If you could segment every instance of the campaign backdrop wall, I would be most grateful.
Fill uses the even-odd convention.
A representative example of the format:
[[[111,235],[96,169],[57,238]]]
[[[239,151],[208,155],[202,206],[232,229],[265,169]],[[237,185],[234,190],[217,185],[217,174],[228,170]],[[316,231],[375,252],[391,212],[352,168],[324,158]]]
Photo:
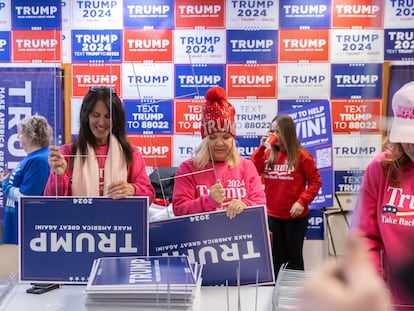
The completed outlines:
[[[335,173],[335,188],[345,192],[358,188],[359,176],[371,158],[381,150],[382,131],[384,127],[383,84],[384,61],[391,61],[395,64],[412,65],[414,60],[414,5],[412,1],[374,0],[266,0],[262,1],[216,0],[106,0],[78,1],[44,0],[40,3],[29,0],[0,1],[0,65],[69,65],[70,71],[64,76],[71,81],[65,91],[68,96],[71,115],[70,134],[77,135],[79,109],[82,98],[90,86],[99,84],[115,87],[124,102],[127,114],[127,129],[131,142],[137,145],[143,154],[149,172],[159,166],[177,166],[191,155],[193,148],[202,140],[199,135],[201,107],[206,90],[211,86],[220,85],[226,89],[230,100],[236,107],[237,141],[242,156],[249,157],[268,128],[274,115],[285,110],[318,102],[328,103],[324,113],[332,135],[332,166]],[[323,157],[329,157],[329,152],[320,155],[320,163],[327,164]],[[48,84],[52,90],[56,85]]]

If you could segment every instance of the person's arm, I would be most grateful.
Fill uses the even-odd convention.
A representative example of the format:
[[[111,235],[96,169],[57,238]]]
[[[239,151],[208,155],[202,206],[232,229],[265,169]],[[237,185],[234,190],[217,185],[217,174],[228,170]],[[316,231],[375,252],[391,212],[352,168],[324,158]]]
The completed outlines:
[[[176,173],[175,178],[172,202],[173,210],[175,215],[179,216],[214,211],[221,206],[221,205],[214,200],[208,193],[200,197],[196,197],[196,187],[193,175],[191,175],[191,164],[186,161],[181,164],[178,168]]]
[[[390,296],[384,282],[376,273],[365,250],[366,246],[363,239],[357,235],[352,234],[348,236],[347,245],[345,256],[342,261],[332,260],[324,262],[319,269],[314,272],[309,278],[305,280],[303,286],[300,290],[297,310],[320,311],[346,311],[350,310],[355,311],[392,311]]]
[[[20,188],[14,186],[10,183],[9,178],[4,178],[2,181],[2,185],[3,193],[6,197],[11,199],[12,200],[17,201],[22,194],[21,192],[20,194]]]
[[[306,152],[300,155],[301,162],[301,166],[307,182],[307,186],[301,194],[296,202],[304,206],[308,206],[314,199],[317,195],[322,184],[320,175],[314,159],[310,153],[306,151]]]
[[[367,244],[367,249],[370,254],[371,259],[377,271],[380,275],[384,276],[382,257],[384,247],[382,241],[377,219],[377,203],[379,199],[378,192],[384,187],[383,183],[385,182],[386,178],[383,173],[383,169],[380,163],[381,159],[378,157],[373,159],[366,169],[364,175],[361,187],[359,191],[355,207],[352,215],[351,224],[351,230],[358,230],[365,237]]]
[[[133,152],[133,160],[129,167],[128,166],[128,171],[127,182],[131,184],[135,189],[135,196],[149,196],[149,204],[153,203],[155,196],[155,191],[151,183],[148,175],[146,171],[146,165],[144,160],[141,154],[138,149],[134,146],[132,146]]]
[[[263,174],[264,168],[265,170],[265,159],[266,161],[265,152],[266,148],[265,148],[262,143],[259,147],[254,150],[250,158],[250,159],[253,163],[259,175]]]
[[[66,162],[65,171],[60,175],[56,175],[55,171],[53,168],[53,163],[48,163],[51,165],[50,173],[43,194],[46,196],[71,196],[71,184],[72,172],[71,174],[68,164],[71,145],[64,145],[58,148],[60,154]],[[49,156],[49,162],[51,161],[51,156]],[[53,148],[53,146],[50,147]]]

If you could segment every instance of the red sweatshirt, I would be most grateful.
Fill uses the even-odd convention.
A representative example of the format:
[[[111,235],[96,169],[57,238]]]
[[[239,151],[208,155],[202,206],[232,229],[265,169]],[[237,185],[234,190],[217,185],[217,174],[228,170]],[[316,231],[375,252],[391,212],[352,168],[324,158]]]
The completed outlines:
[[[267,160],[270,154],[270,149],[266,150],[264,146],[261,146],[252,153],[251,158],[259,174],[262,175],[264,181],[267,204],[267,214],[272,217],[283,219],[291,219],[290,210],[293,204],[297,202],[306,208],[300,217],[306,216],[309,212],[308,206],[316,196],[321,186],[321,179],[313,157],[306,149],[301,148],[299,152],[298,163],[295,170],[289,169],[286,160],[287,155],[285,151],[279,151],[273,170],[267,169]]]

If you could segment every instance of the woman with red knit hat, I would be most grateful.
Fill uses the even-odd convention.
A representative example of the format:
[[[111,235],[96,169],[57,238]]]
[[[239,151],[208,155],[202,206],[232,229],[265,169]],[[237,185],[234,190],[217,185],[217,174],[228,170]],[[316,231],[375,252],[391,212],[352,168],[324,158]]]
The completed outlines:
[[[206,101],[202,108],[201,135],[203,140],[195,150],[191,159],[184,161],[178,168],[176,174],[172,202],[175,216],[215,211],[226,208],[228,218],[233,218],[244,210],[246,206],[265,205],[265,196],[260,178],[252,162],[240,156],[236,147],[235,136],[235,109],[227,100],[226,91],[220,87],[211,87],[206,94]]]

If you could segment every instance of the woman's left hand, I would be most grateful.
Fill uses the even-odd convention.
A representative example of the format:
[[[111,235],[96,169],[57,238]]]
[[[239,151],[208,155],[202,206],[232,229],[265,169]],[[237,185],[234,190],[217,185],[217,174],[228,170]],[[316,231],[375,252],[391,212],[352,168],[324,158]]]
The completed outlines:
[[[2,180],[5,179],[6,179],[10,177],[11,173],[10,171],[4,170],[6,171],[2,171],[0,175],[0,182],[4,181]]]
[[[240,200],[236,199],[232,199],[228,204],[226,209],[226,213],[227,217],[231,219],[242,212],[244,212],[243,211],[247,205],[243,202]]]
[[[114,182],[108,186],[106,195],[114,199],[119,199],[124,198],[130,196],[134,196],[135,194],[135,188],[133,185],[123,181],[117,181],[115,182]]]
[[[304,208],[300,203],[296,202],[295,202],[292,207],[290,211],[290,215],[292,218],[296,218],[300,216],[303,213],[304,209]]]

